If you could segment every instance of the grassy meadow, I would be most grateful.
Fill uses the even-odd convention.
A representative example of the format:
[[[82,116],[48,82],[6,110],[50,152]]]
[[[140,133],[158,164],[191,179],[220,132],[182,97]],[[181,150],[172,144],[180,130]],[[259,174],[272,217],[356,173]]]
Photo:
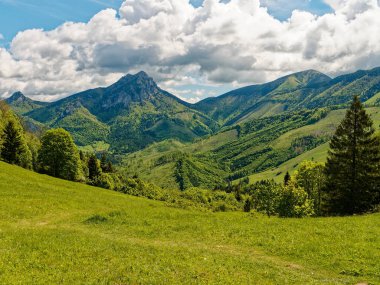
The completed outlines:
[[[76,183],[68,182],[41,175],[0,162],[0,284],[355,284],[359,283],[380,284],[380,215],[328,218],[289,219],[269,218],[253,213],[218,213],[181,209],[173,205],[129,196]]]

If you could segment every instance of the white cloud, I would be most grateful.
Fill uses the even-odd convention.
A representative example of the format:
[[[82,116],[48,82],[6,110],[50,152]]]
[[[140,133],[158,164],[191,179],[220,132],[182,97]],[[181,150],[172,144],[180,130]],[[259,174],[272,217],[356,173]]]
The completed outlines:
[[[4,38],[4,37],[0,32],[0,40],[3,40]]]
[[[270,15],[266,8],[260,6],[259,0],[233,0],[224,5],[217,0],[206,0],[201,8],[195,8],[186,0],[125,0],[118,12],[112,9],[106,9],[97,14],[87,23],[66,23],[52,31],[30,30],[20,32],[12,41],[8,50],[0,47],[0,95],[8,96],[17,89],[32,97],[49,100],[60,98],[85,89],[110,84],[124,74],[145,70],[155,78],[163,88],[170,89],[174,94],[182,86],[191,84],[204,85],[229,83],[238,86],[243,84],[264,82],[288,73],[312,68],[333,75],[371,67],[380,66],[380,8],[377,0],[324,0],[334,9],[334,13],[318,16],[306,12],[295,10],[289,20],[281,22]],[[194,100],[208,96],[207,91],[201,94],[185,96]]]
[[[371,10],[377,7],[378,7],[379,0],[325,0],[325,2],[333,8],[337,13],[341,13],[348,17],[348,19],[350,19],[354,18],[357,14],[361,14],[369,10]]]

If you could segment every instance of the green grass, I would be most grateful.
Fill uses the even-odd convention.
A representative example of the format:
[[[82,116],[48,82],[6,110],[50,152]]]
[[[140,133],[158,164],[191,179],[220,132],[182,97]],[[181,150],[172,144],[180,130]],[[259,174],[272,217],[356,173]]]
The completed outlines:
[[[43,176],[0,162],[0,284],[355,284],[361,282],[380,283],[380,214],[342,218],[279,219],[237,212],[231,213],[215,213],[181,209],[158,202],[128,196],[113,192]]]
[[[291,174],[297,169],[300,163],[306,160],[312,160],[318,162],[325,162],[327,157],[327,153],[330,145],[326,143],[316,148],[306,152],[294,158],[287,161],[276,168],[272,169],[259,173],[254,174],[249,177],[251,182],[254,182],[262,180],[269,180],[273,179],[279,183],[283,181],[287,171]],[[236,180],[235,183],[239,183],[239,180]]]

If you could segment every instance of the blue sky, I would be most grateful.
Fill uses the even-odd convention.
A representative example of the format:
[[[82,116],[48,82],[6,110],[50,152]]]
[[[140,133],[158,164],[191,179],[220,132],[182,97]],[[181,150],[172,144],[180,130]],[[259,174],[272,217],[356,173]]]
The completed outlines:
[[[32,28],[41,28],[45,30],[53,29],[66,21],[86,22],[95,14],[101,10],[108,7],[118,9],[123,1],[121,0],[66,0],[62,1],[42,0],[0,0],[0,34],[4,35],[3,44],[10,41],[20,31]],[[320,15],[332,10],[321,0],[262,0],[262,4],[268,7],[269,13],[281,20],[286,20],[294,9],[300,9],[310,11],[316,14]],[[198,6],[202,4],[203,0],[192,0],[193,6]]]
[[[19,31],[32,28],[42,28],[46,30],[52,29],[66,21],[76,21],[86,22],[95,14],[106,7],[119,8],[123,0],[66,0],[62,1],[56,0],[0,0],[0,33],[4,36],[5,40],[10,41],[17,33]]]

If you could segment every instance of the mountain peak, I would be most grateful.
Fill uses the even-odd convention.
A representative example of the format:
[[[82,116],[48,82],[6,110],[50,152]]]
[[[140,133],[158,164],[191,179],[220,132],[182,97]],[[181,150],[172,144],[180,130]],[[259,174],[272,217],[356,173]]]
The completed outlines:
[[[109,89],[115,90],[116,89],[120,90],[123,89],[128,89],[133,88],[134,90],[138,89],[142,90],[149,89],[149,90],[158,89],[158,87],[153,78],[149,76],[146,72],[142,71],[141,71],[133,75],[129,74],[128,74],[119,79],[118,81],[109,87]]]
[[[299,72],[290,74],[273,81],[273,83],[281,84],[281,85],[283,89],[288,91],[299,88],[304,87],[308,87],[313,86],[317,84],[322,84],[330,81],[331,79],[330,77],[318,71],[311,69]]]
[[[141,70],[139,73],[133,75],[129,74],[125,75],[118,81],[110,86],[106,88],[105,93],[107,99],[104,103],[104,107],[109,108],[116,106],[122,106],[126,107],[130,106],[131,102],[140,103],[153,100],[157,95],[162,93],[161,91],[153,79],[148,74]]]
[[[139,72],[135,74],[128,74],[124,76],[118,81],[117,80],[116,84],[121,83],[129,83],[135,80],[139,80],[140,82],[145,80],[148,81],[152,81],[154,82],[153,78],[150,77],[146,72],[142,71]]]
[[[148,74],[144,71],[141,71],[134,75],[135,77],[144,78],[150,78]]]
[[[35,109],[39,108],[48,104],[43,102],[35,101],[25,96],[22,92],[18,91],[19,92],[16,92],[10,97],[5,100],[6,103],[12,107],[12,108],[16,113],[23,114]]]
[[[17,101],[27,101],[28,99],[22,92],[18,91],[16,92],[10,96],[7,100],[8,103],[11,103]]]
[[[313,69],[309,69],[309,70],[302,71],[294,74],[294,76],[298,77],[298,78],[302,79],[306,82],[310,84],[310,83],[314,83],[328,81],[332,78],[323,73]]]

